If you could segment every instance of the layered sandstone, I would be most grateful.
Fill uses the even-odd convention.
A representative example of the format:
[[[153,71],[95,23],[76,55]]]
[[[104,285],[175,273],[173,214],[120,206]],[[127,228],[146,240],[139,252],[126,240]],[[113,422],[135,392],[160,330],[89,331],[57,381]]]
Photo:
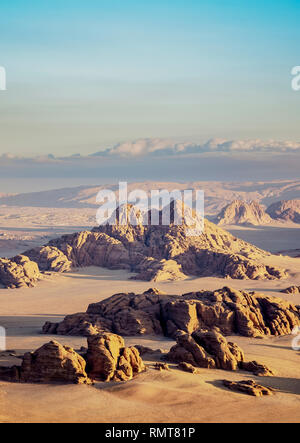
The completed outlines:
[[[130,380],[138,374],[146,369],[137,349],[133,347],[125,347],[124,341],[121,337],[114,334],[106,333],[89,337],[87,351],[80,355],[71,348],[54,341],[49,342],[34,352],[26,353],[23,357],[21,366],[5,367],[0,367],[0,380],[25,383],[59,383],[90,384],[95,380],[99,380],[104,382],[113,381],[125,381]]]
[[[300,326],[300,307],[281,299],[261,294],[235,290],[227,287],[214,291],[202,291],[185,294],[181,296],[177,295],[158,294],[147,291],[143,294],[125,293],[116,294],[109,298],[89,306],[86,313],[80,313],[68,316],[60,323],[46,323],[42,331],[46,334],[52,334],[82,336],[90,336],[106,330],[120,335],[130,336],[146,334],[151,335],[163,335],[175,338],[179,330],[190,334],[199,329],[217,327],[225,335],[239,334],[243,336],[252,337],[267,335],[277,336],[290,334],[295,326]]]
[[[89,375],[92,379],[106,382],[111,381],[125,381],[130,380],[135,376],[145,370],[145,367],[138,351],[135,347],[126,348],[123,338],[115,334],[100,334],[88,338],[88,351],[86,357],[88,365]]]

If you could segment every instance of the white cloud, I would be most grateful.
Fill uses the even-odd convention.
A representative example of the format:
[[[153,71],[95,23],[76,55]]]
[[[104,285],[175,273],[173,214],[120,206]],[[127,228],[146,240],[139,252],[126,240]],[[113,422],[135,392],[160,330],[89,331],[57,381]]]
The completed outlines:
[[[186,142],[175,142],[167,139],[149,138],[128,142],[120,143],[104,151],[93,154],[96,156],[109,156],[130,157],[168,155],[180,155],[197,154],[213,152],[259,152],[272,153],[295,152],[300,151],[300,142],[284,141],[277,141],[273,140],[265,141],[257,139],[255,140],[238,140],[212,139],[207,142],[202,144]]]

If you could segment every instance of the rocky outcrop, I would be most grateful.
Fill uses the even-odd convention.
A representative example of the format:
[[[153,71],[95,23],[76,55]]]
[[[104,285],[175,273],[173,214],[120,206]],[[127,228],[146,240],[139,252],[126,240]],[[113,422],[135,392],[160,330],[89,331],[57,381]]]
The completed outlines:
[[[174,260],[166,260],[164,259],[159,261],[152,258],[145,258],[137,267],[135,270],[138,274],[131,279],[137,280],[158,282],[165,281],[170,281],[183,280],[188,277],[182,271],[182,266]]]
[[[102,334],[94,336],[88,338],[88,351],[86,357],[88,365],[89,375],[92,379],[106,382],[111,381],[125,381],[130,380],[135,376],[145,370],[145,367],[137,349],[133,347],[127,348],[122,337],[114,334]]]
[[[300,199],[293,200],[284,200],[274,203],[268,207],[266,212],[275,220],[290,221],[296,223],[300,223]]]
[[[254,201],[248,203],[244,201],[239,200],[235,200],[224,208],[222,210],[216,218],[216,223],[219,225],[252,225],[257,226],[269,224],[272,220],[270,216],[266,213],[264,207],[258,203]]]
[[[39,264],[41,270],[45,271],[64,272],[74,268],[86,266],[99,266],[111,269],[124,269],[138,274],[133,278],[149,281],[181,280],[190,275],[199,276],[211,275],[239,279],[280,279],[286,277],[285,271],[268,266],[264,262],[270,254],[242,240],[238,239],[222,229],[194,214],[192,210],[182,206],[179,202],[174,202],[169,209],[171,217],[169,225],[163,225],[163,212],[158,212],[158,224],[151,224],[143,225],[145,217],[141,217],[140,212],[130,205],[130,216],[127,224],[122,224],[119,220],[123,221],[128,207],[119,209],[115,217],[119,217],[114,225],[107,224],[99,226],[91,232],[87,231],[69,235],[53,240],[46,246],[25,252],[24,254]],[[186,216],[185,222],[179,225],[175,223],[184,212]],[[136,224],[132,223],[132,215],[136,211]],[[153,215],[149,213],[146,217],[150,223]]]
[[[184,362],[180,362],[178,366],[178,370],[179,369],[185,372],[191,373],[195,375],[200,374],[200,370],[191,364]]]
[[[38,264],[41,271],[58,272],[62,272],[60,273],[66,272],[71,270],[72,264],[70,260],[66,257],[64,253],[57,248],[49,246],[46,246],[41,248],[37,248],[30,250],[25,253],[28,258]]]
[[[239,369],[255,373],[255,375],[266,375],[270,376],[274,375],[272,371],[265,366],[255,362],[245,362],[245,358],[244,353],[240,347],[234,343],[228,342],[224,336],[215,330],[205,331],[199,330],[191,334],[182,333],[177,336],[177,344],[173,346],[166,356],[166,360],[171,362],[176,363],[190,372],[193,372],[192,368],[224,369],[223,370],[235,371]],[[184,364],[192,365],[186,367]]]
[[[222,335],[215,331],[197,331],[192,334],[182,334],[177,337],[177,344],[172,347],[166,358],[169,362],[178,363],[184,362],[199,368],[233,370],[233,371],[237,370],[239,365],[244,359],[243,351],[234,344],[234,352],[230,352],[232,347]]]
[[[243,370],[250,372],[257,376],[273,376],[275,375],[273,371],[266,366],[259,363],[255,361],[250,361],[252,362],[243,362],[240,364],[240,368]]]
[[[290,287],[289,287],[285,289],[280,291],[282,293],[295,295],[299,295],[300,293],[300,286],[292,286]]]
[[[120,337],[114,334],[108,334],[94,335],[88,339],[88,348],[86,353],[82,356],[77,353],[71,348],[54,341],[49,342],[34,352],[25,354],[21,366],[5,367],[0,367],[0,380],[12,382],[31,383],[58,383],[91,384],[93,380],[99,380],[104,382],[113,381],[125,381],[130,380],[139,373],[144,371],[145,367],[137,349],[133,347],[125,347],[124,340]]]
[[[46,323],[43,329],[44,334],[50,334],[88,336],[107,331],[121,335],[130,336],[146,334],[151,335],[163,335],[175,338],[180,330],[190,334],[199,329],[211,329],[217,326],[223,335],[237,334],[248,337],[271,335],[277,336],[291,334],[295,326],[300,326],[300,307],[281,299],[261,294],[235,290],[228,287],[215,291],[203,291],[188,293],[181,296],[151,293],[147,291],[143,294],[137,295],[133,293],[126,294],[122,293],[113,296],[98,303],[91,304],[86,312],[68,316],[59,324]]]
[[[24,355],[23,361],[20,372],[20,381],[28,383],[43,383],[58,382],[80,384],[89,384],[90,382],[86,372],[86,361],[71,348],[66,346],[63,346],[57,342],[51,341],[50,343],[46,344],[36,351],[32,353],[28,353]]]
[[[248,395],[254,396],[256,397],[269,396],[273,395],[274,391],[270,388],[268,388],[258,384],[253,380],[248,380],[236,382],[234,382],[227,380],[223,380],[223,385],[229,389],[235,391],[244,393]]]
[[[25,287],[33,287],[40,277],[39,267],[35,262],[31,261],[28,257],[23,255],[19,255],[11,259],[0,259],[0,284],[7,288],[12,288],[10,289]]]

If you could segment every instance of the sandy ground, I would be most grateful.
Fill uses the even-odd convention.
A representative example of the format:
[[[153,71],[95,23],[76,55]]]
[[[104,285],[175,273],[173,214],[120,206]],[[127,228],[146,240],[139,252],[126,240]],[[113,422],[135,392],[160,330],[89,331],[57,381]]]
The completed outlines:
[[[0,208],[0,256],[10,258],[27,250],[47,243],[52,239],[62,235],[85,230],[89,230],[96,225],[96,210],[93,208],[86,208],[82,209],[76,208],[55,208],[33,207],[10,207],[1,205]]]
[[[300,384],[299,353],[291,349],[291,336],[259,340],[240,337],[231,337],[244,349],[247,359],[260,361],[276,371],[276,377],[258,378],[243,372],[233,373],[225,371],[203,369],[200,375],[186,374],[171,366],[172,372],[159,373],[152,368],[152,361],[146,361],[149,370],[129,383],[98,384],[94,387],[74,386],[23,385],[0,383],[0,422],[191,422],[300,422]],[[99,268],[86,268],[73,273],[46,277],[36,288],[13,291],[4,289],[0,290],[0,324],[7,329],[7,348],[15,350],[20,354],[35,349],[52,338],[77,349],[86,343],[85,338],[43,336],[39,333],[45,321],[59,321],[67,314],[85,311],[89,303],[99,301],[117,292],[128,291],[140,292],[149,288],[149,282],[128,281],[129,275],[123,271],[110,271]],[[293,276],[287,281],[231,281],[214,278],[190,279],[183,282],[161,283],[154,285],[168,293],[180,293],[202,289],[215,289],[225,285],[273,294],[300,304],[300,296],[290,296],[279,294],[279,290],[300,279],[299,259],[275,257],[275,261],[288,266]],[[224,378],[234,380],[253,378],[278,390],[273,397],[255,398],[229,391],[222,387],[220,380]],[[156,337],[129,337],[125,340],[130,346],[139,343],[156,348],[169,349],[173,342],[168,339]],[[20,360],[5,357],[0,359],[0,365],[19,364]]]

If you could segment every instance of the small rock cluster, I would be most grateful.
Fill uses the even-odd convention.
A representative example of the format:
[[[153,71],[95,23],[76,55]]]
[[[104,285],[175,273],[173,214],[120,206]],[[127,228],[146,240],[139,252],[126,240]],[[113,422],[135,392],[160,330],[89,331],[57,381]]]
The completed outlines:
[[[177,344],[173,346],[166,356],[167,361],[175,363],[179,363],[181,369],[193,373],[197,372],[194,368],[222,369],[224,370],[235,371],[239,369],[251,372],[257,375],[271,376],[275,374],[267,367],[256,362],[245,362],[245,358],[243,350],[236,344],[231,342],[227,342],[226,338],[216,330],[206,331],[199,330],[190,335],[186,333],[179,333],[177,337]]]
[[[5,367],[0,367],[0,380],[24,383],[60,383],[90,384],[95,380],[106,382],[111,381],[125,381],[130,380],[138,374],[144,371],[145,367],[137,349],[133,347],[129,348],[125,346],[124,340],[120,337],[114,334],[104,334],[88,338],[88,345],[87,354],[83,356],[80,355],[71,348],[54,341],[49,342],[34,352],[25,354],[21,366]]]
[[[274,391],[270,388],[265,387],[256,383],[254,380],[250,380],[235,382],[230,381],[226,380],[223,380],[223,385],[229,389],[232,390],[244,393],[248,395],[255,396],[255,397],[268,396],[273,395]]]

